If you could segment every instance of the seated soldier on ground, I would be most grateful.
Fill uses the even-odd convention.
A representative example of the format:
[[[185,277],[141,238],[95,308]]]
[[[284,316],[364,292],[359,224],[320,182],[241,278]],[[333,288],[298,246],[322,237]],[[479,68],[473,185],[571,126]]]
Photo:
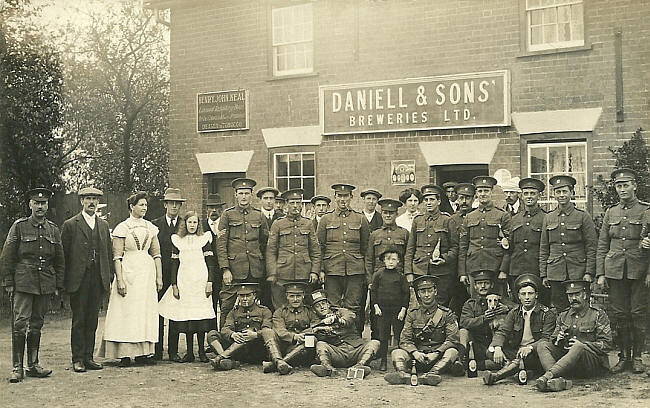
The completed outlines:
[[[503,316],[515,305],[503,299],[496,308],[489,308],[487,298],[489,294],[493,293],[494,289],[493,273],[488,270],[480,270],[472,273],[474,288],[477,294],[477,298],[471,298],[466,301],[463,306],[460,318],[460,328],[459,332],[460,344],[464,347],[465,351],[469,351],[469,342],[471,341],[475,359],[477,363],[477,370],[486,370],[485,364],[486,356],[488,347],[492,341],[495,323],[498,317]],[[463,353],[460,357],[465,366],[467,357],[467,353]]]
[[[536,350],[537,343],[543,340],[548,340],[552,334],[555,327],[556,314],[554,310],[538,302],[538,291],[541,287],[542,282],[538,276],[531,274],[522,274],[516,279],[515,284],[521,305],[508,312],[505,322],[496,330],[486,356],[502,368],[496,372],[487,372],[483,378],[485,384],[490,385],[519,371],[521,359],[523,359],[525,370],[539,370],[540,366]]]
[[[259,288],[258,283],[240,283],[237,292],[237,305],[228,313],[225,323],[220,332],[213,330],[208,333],[208,342],[218,356],[210,360],[214,370],[229,370],[235,367],[238,361],[244,361],[252,363],[259,363],[269,355],[273,361],[264,365],[272,364],[281,374],[288,374],[292,368],[282,359],[272,325],[271,313],[268,308],[257,304],[256,299],[256,294]]]
[[[311,304],[320,321],[311,329],[318,341],[316,345],[316,351],[319,364],[314,364],[310,368],[313,373],[320,377],[337,375],[336,368],[347,368],[353,366],[359,370],[363,370],[365,378],[371,371],[369,363],[377,352],[380,344],[378,340],[372,340],[368,341],[361,338],[356,327],[356,315],[351,311],[344,308],[331,306],[324,291],[319,289],[311,294]]]
[[[401,333],[399,347],[392,352],[391,356],[396,372],[389,373],[384,376],[385,380],[391,384],[409,384],[412,364],[415,364],[417,372],[421,374],[418,381],[427,385],[438,385],[441,381],[441,374],[448,372],[455,376],[462,376],[464,372],[464,367],[458,359],[458,352],[459,330],[455,315],[447,308],[438,304],[436,299],[438,278],[434,276],[422,275],[412,281],[419,304],[411,309],[406,316],[404,327]]]
[[[287,364],[296,364],[308,366],[313,362],[315,349],[313,343],[310,347],[306,347],[305,340],[305,334],[312,332],[310,328],[320,322],[320,320],[313,310],[304,304],[305,289],[309,283],[303,282],[290,282],[285,285],[285,290],[287,303],[275,311],[273,315],[273,330],[279,339],[281,350],[286,353],[283,359]],[[264,366],[264,372],[273,371],[275,367],[272,363]]]
[[[582,280],[571,280],[564,282],[570,308],[558,314],[555,330],[550,340],[541,341],[537,345],[537,354],[546,373],[537,379],[536,386],[540,391],[559,391],[571,388],[571,380],[566,380],[561,376],[568,375],[575,377],[590,377],[609,372],[608,352],[611,348],[612,336],[609,320],[605,311],[589,306],[588,283]]]

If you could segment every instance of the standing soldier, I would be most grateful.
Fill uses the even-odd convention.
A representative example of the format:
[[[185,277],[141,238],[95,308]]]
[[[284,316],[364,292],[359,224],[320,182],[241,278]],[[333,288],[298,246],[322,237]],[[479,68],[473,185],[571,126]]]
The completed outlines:
[[[364,320],[358,318],[361,312],[363,293],[366,283],[365,258],[369,236],[369,226],[365,216],[349,208],[349,204],[352,198],[355,187],[351,185],[338,183],[331,186],[335,193],[336,209],[325,214],[319,223],[317,234],[322,256],[321,279],[324,283],[329,301],[335,306],[340,306],[351,310],[357,318],[357,327],[360,333],[363,328]]]
[[[311,221],[307,218],[301,216],[302,202],[304,191],[300,189],[292,189],[281,194],[287,201],[287,215],[274,222],[271,227],[266,253],[267,278],[271,286],[273,306],[276,310],[287,302],[287,298],[284,289],[285,284],[292,281],[300,281],[314,285],[318,282],[320,269],[320,250]]]
[[[213,253],[218,265],[217,252],[217,244],[219,219],[221,215],[225,202],[222,201],[220,194],[216,193],[208,195],[206,206],[207,206],[207,218],[203,223],[203,231],[211,231],[212,237],[211,244]],[[219,304],[219,296],[222,286],[222,273],[220,269],[214,273],[212,284],[213,291],[212,289],[213,308],[216,316],[218,316]],[[218,320],[215,321],[218,325]]]
[[[56,296],[64,287],[64,276],[65,262],[59,229],[55,224],[45,218],[48,208],[48,201],[52,194],[50,190],[43,188],[37,188],[29,191],[31,216],[26,218],[21,218],[14,222],[8,233],[0,258],[0,274],[2,285],[8,294],[13,307],[12,348],[13,371],[9,381],[13,383],[20,382],[24,378],[23,365],[24,351],[26,342],[28,363],[27,376],[40,378],[49,376],[53,371],[39,366],[39,351],[41,332],[45,315],[49,307],[49,298],[53,292]]]
[[[330,198],[322,195],[318,195],[311,198],[311,203],[313,206],[314,218],[312,219],[312,223],[315,231],[317,231],[319,222],[322,217],[326,214],[329,209],[329,206],[331,202]]]
[[[573,177],[566,175],[553,176],[549,181],[558,205],[556,209],[545,215],[543,223],[540,244],[540,273],[544,286],[551,289],[551,303],[558,311],[563,311],[569,306],[563,283],[563,281],[581,279],[591,282],[596,270],[596,258],[597,236],[591,216],[586,212],[575,207],[571,200],[575,192],[574,188],[576,181]]]
[[[609,318],[614,334],[615,343],[619,349],[619,362],[612,368],[612,372],[617,373],[632,367],[634,373],[642,373],[644,369],[641,357],[644,348],[648,301],[647,285],[650,281],[648,277],[648,257],[640,247],[644,213],[650,208],[648,204],[638,200],[636,196],[636,173],[629,169],[618,169],[610,174],[621,202],[605,211],[597,248],[596,273],[598,285],[609,288]]]
[[[506,281],[510,260],[510,254],[504,246],[510,233],[511,215],[496,207],[492,200],[492,191],[497,182],[495,178],[487,176],[477,176],[473,180],[479,204],[478,208],[469,213],[465,218],[460,234],[458,270],[460,281],[466,284],[469,280],[468,276],[474,272],[480,270],[492,271],[498,277],[495,287],[502,295],[506,295]]]
[[[384,251],[390,247],[398,250],[401,258],[404,259],[409,233],[406,229],[397,226],[395,222],[397,215],[398,208],[402,206],[401,202],[397,200],[387,198],[379,201],[383,223],[381,227],[370,234],[368,250],[365,261],[367,274],[369,282],[375,272],[383,266],[380,256]]]
[[[526,274],[539,275],[539,251],[543,220],[546,213],[538,204],[539,197],[546,187],[542,181],[532,178],[524,178],[519,182],[524,208],[519,210],[512,219],[511,245],[512,251],[508,280],[509,288],[514,289],[514,282],[519,275]],[[540,300],[544,305],[549,305],[548,290],[541,288]],[[513,293],[513,301],[518,297]]]
[[[415,276],[430,275],[437,277],[436,288],[438,304],[447,307],[456,281],[456,267],[458,258],[458,241],[455,232],[455,227],[449,215],[440,211],[439,207],[444,191],[438,186],[432,184],[421,187],[421,191],[427,212],[418,216],[414,219],[406,250],[404,272],[409,282],[413,281]]]
[[[381,200],[382,194],[376,190],[372,189],[366,189],[359,194],[362,199],[364,207],[362,213],[366,218],[369,224],[370,233],[378,229],[382,226],[383,221],[381,215],[376,211],[376,207],[380,198]]]
[[[456,201],[457,207],[451,218],[454,228],[452,232],[456,237],[459,241],[460,231],[466,215],[472,210],[472,204],[475,193],[474,185],[470,183],[460,183],[455,185]],[[473,285],[467,286],[456,278],[450,302],[450,307],[456,316],[460,316],[462,307],[469,297],[469,293],[474,293],[474,289]],[[458,263],[455,272],[458,277]],[[471,275],[469,281],[471,281]]]
[[[236,205],[225,210],[220,218],[217,243],[217,254],[219,265],[223,274],[223,287],[219,295],[221,303],[220,328],[225,323],[226,317],[233,307],[235,303],[237,295],[236,291],[239,284],[246,282],[251,283],[260,283],[264,278],[264,255],[268,238],[268,229],[260,210],[252,207],[251,202],[252,190],[256,183],[253,179],[245,178],[234,179],[231,184],[235,191]]]

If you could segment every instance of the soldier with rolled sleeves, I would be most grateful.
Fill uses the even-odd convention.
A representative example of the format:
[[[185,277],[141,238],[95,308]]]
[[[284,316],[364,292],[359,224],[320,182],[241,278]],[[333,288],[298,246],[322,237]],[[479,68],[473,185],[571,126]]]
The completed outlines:
[[[347,184],[338,183],[331,186],[335,193],[336,209],[325,214],[319,223],[317,234],[318,241],[321,247],[322,260],[320,277],[323,282],[329,301],[335,306],[340,306],[351,310],[358,317],[363,306],[362,301],[367,282],[365,266],[365,257],[370,233],[368,222],[363,215],[349,208],[349,204],[353,195],[354,186]],[[357,325],[359,332],[363,330],[364,320],[358,319]]]
[[[524,178],[518,183],[521,191],[523,206],[512,218],[510,243],[511,249],[511,258],[508,282],[511,288],[515,287],[514,283],[517,277],[523,274],[530,274],[539,275],[539,252],[543,221],[546,213],[538,204],[539,196],[545,189],[544,183],[538,179],[530,178]],[[540,301],[544,304],[549,305],[549,294],[546,288],[542,287],[540,291]],[[513,293],[513,297],[515,300],[517,295]]]
[[[337,307],[330,304],[327,294],[322,290],[317,290],[311,294],[310,298],[313,310],[320,320],[317,324],[313,326],[312,331],[318,341],[316,345],[317,358],[319,363],[311,366],[310,370],[319,377],[336,376],[337,372],[336,368],[346,368],[354,366],[358,370],[362,370],[365,377],[371,373],[370,362],[377,352],[380,344],[378,340],[364,340],[355,327],[356,317],[353,311],[342,307]]]
[[[226,317],[235,304],[237,286],[242,283],[259,283],[263,281],[265,275],[264,264],[264,255],[268,238],[268,229],[260,210],[252,207],[251,202],[252,190],[256,183],[253,179],[245,178],[234,179],[231,184],[235,191],[236,205],[225,210],[219,221],[217,245],[217,257],[223,276],[223,287],[219,295],[221,303],[220,327],[223,327]]]
[[[554,332],[550,339],[539,342],[536,348],[541,363],[546,373],[537,379],[536,386],[540,391],[560,391],[571,387],[571,381],[562,377],[567,375],[585,378],[609,372],[609,364],[608,353],[611,348],[612,338],[610,323],[606,313],[600,309],[590,306],[589,283],[582,280],[569,280],[564,283],[566,293],[569,300],[570,308],[558,315]]]
[[[221,215],[225,202],[222,201],[220,193],[208,194],[206,206],[207,208],[207,219],[203,221],[203,231],[211,231],[212,237],[211,246],[218,266],[218,261],[216,257],[217,253],[217,244],[219,219]],[[215,312],[215,315],[218,315],[219,305],[219,294],[222,288],[222,273],[220,269],[214,273],[212,284],[213,302],[213,308]]]
[[[496,207],[492,200],[492,191],[497,182],[495,178],[487,176],[478,176],[473,179],[479,206],[466,216],[460,231],[459,244],[458,273],[461,282],[467,283],[472,272],[479,270],[490,270],[498,277],[494,287],[504,296],[508,293],[505,286],[510,262],[510,253],[504,246],[507,242],[510,233],[511,219],[510,214]]]
[[[321,195],[315,195],[310,201],[313,206],[314,216],[312,223],[315,231],[317,231],[319,222],[322,217],[328,212],[330,203],[331,203],[331,198]]]
[[[238,361],[257,363],[264,360],[268,354],[271,358],[271,362],[263,362],[264,372],[269,372],[277,370],[280,374],[288,374],[292,368],[282,359],[275,333],[272,328],[272,316],[270,311],[267,307],[257,304],[256,300],[259,287],[258,283],[238,283],[237,292],[238,304],[228,314],[224,324],[220,331],[213,330],[208,333],[208,342],[217,355],[214,359],[211,359],[211,364],[215,370],[229,370],[237,366]]]
[[[27,376],[40,378],[49,376],[53,370],[42,368],[39,363],[39,352],[41,333],[45,315],[49,307],[49,299],[53,293],[57,296],[64,287],[65,260],[60,233],[57,225],[45,218],[48,207],[48,201],[52,194],[50,190],[43,188],[36,188],[28,192],[31,216],[15,221],[9,231],[0,256],[0,277],[13,305],[12,346],[12,354],[13,370],[9,380],[13,383],[20,382],[24,377],[23,361],[26,343],[28,364]]]
[[[619,350],[619,362],[612,368],[612,372],[617,373],[632,368],[634,373],[642,373],[644,369],[641,355],[644,350],[648,303],[648,285],[650,285],[650,276],[648,272],[648,257],[640,245],[645,213],[650,208],[650,204],[639,201],[636,196],[636,173],[629,169],[618,169],[610,174],[621,202],[606,210],[601,228],[597,247],[596,264],[597,283],[603,287],[608,286],[609,317],[614,335],[614,340]]]
[[[467,214],[472,210],[472,205],[475,194],[475,189],[473,184],[469,183],[460,183],[455,186],[457,209],[451,217],[454,227],[453,234],[459,239],[461,227]],[[454,285],[452,296],[450,302],[450,307],[456,316],[460,316],[462,308],[470,293],[474,293],[474,287],[471,274],[468,281],[468,286],[457,279]],[[456,273],[458,277],[458,265],[456,265]]]
[[[558,204],[556,209],[548,213],[544,217],[540,242],[540,256],[539,260],[540,274],[544,285],[551,290],[551,304],[559,311],[563,311],[569,306],[563,284],[563,281],[581,279],[591,282],[596,270],[596,260],[597,236],[594,224],[590,215],[585,211],[578,209],[571,201],[574,194],[575,179],[567,175],[559,175],[550,178],[549,183]]]
[[[369,224],[369,229],[371,233],[381,227],[383,223],[382,217],[379,212],[376,211],[376,207],[379,199],[381,199],[382,195],[380,192],[374,189],[364,189],[360,194],[361,200],[362,198],[364,209],[363,207],[362,213],[366,218]]]
[[[538,302],[538,291],[542,284],[541,280],[537,275],[529,274],[523,274],[516,279],[515,283],[520,303],[518,307],[511,309],[506,316],[505,321],[498,328],[494,334],[486,356],[495,363],[504,366],[496,372],[487,372],[482,379],[486,385],[493,385],[498,381],[511,375],[518,371],[522,359],[527,370],[538,369],[540,365],[536,347],[539,342],[550,338],[555,328],[556,314],[554,310]]]
[[[309,366],[314,358],[315,350],[314,343],[309,348],[305,343],[305,335],[311,332],[311,328],[320,322],[320,320],[314,311],[304,303],[305,294],[309,284],[299,281],[295,282],[288,282],[285,284],[286,304],[276,309],[273,315],[273,329],[280,342],[281,351],[285,354],[283,360],[288,364],[296,364]],[[272,364],[269,368],[273,368]]]
[[[409,282],[413,281],[415,276],[429,275],[436,276],[438,280],[436,285],[437,303],[447,307],[456,281],[456,268],[458,257],[458,237],[454,232],[456,228],[450,216],[446,213],[441,212],[439,208],[441,195],[445,193],[440,187],[430,184],[422,187],[421,191],[426,208],[426,213],[418,216],[414,219],[406,250],[404,272]]]
[[[275,221],[271,227],[266,252],[267,280],[270,281],[274,308],[277,309],[286,303],[287,299],[284,290],[284,285],[291,281],[300,281],[314,285],[318,284],[321,258],[319,245],[311,221],[307,218],[301,216],[302,202],[304,191],[300,189],[292,189],[281,194],[287,201],[287,215]]]
[[[438,385],[441,381],[441,375],[448,372],[455,376],[462,376],[464,372],[464,367],[458,359],[459,353],[459,327],[455,315],[447,308],[438,304],[436,297],[436,289],[438,281],[437,276],[421,275],[412,281],[419,305],[410,309],[406,317],[404,327],[401,333],[399,347],[392,352],[391,357],[396,371],[385,375],[385,380],[391,384],[407,384],[410,380],[410,372],[414,359],[417,372],[423,374],[419,377],[419,381],[427,385]]]

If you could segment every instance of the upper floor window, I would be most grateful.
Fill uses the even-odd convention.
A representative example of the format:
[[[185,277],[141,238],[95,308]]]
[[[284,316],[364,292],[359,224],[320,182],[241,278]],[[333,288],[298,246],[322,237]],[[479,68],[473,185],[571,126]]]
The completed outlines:
[[[526,13],[527,45],[528,51],[535,51],[582,46],[585,44],[584,37],[584,23],[583,0],[526,0]]]
[[[313,44],[312,3],[272,9],[272,37],[273,59],[273,76],[279,76],[308,73],[313,72]]]

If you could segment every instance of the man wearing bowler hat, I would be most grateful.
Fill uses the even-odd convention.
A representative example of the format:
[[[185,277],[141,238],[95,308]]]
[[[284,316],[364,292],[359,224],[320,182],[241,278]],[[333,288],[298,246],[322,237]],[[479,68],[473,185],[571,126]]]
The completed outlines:
[[[592,281],[596,271],[596,260],[597,236],[592,218],[586,211],[576,208],[571,201],[575,193],[576,178],[566,175],[556,175],[549,180],[550,187],[558,204],[557,208],[545,215],[542,227],[539,264],[541,277],[544,285],[551,290],[551,303],[558,311],[563,311],[569,306],[563,284],[567,280],[583,279],[588,282]]]
[[[208,194],[206,206],[207,208],[207,217],[203,223],[203,231],[211,231],[212,237],[211,245],[213,253],[218,265],[217,252],[217,236],[219,220],[225,204],[219,193]],[[222,286],[222,273],[220,269],[217,269],[213,277],[212,285],[213,291],[212,290],[213,307],[216,315],[218,315],[219,303],[219,296]]]
[[[514,282],[519,275],[530,273],[539,276],[539,249],[545,212],[538,204],[539,196],[545,189],[545,184],[540,180],[533,178],[523,178],[519,183],[524,206],[513,216],[511,226],[511,258],[508,282],[511,288],[515,287]],[[549,305],[549,294],[546,288],[542,287],[540,291],[540,301],[544,304]],[[514,299],[516,301],[516,294],[512,294]]]
[[[101,190],[91,187],[86,187],[79,190],[78,194],[82,207],[82,211],[64,222],[62,228],[61,236],[65,259],[65,273],[64,280],[65,288],[69,295],[72,314],[71,343],[73,370],[77,372],[103,369],[102,365],[94,361],[93,355],[99,310],[105,295],[109,292],[112,276],[114,272],[111,239],[108,223],[96,215],[100,197],[104,195]]]
[[[636,196],[636,173],[630,169],[623,168],[616,170],[611,174],[620,202],[606,210],[600,232],[597,249],[596,269],[597,283],[602,287],[608,287],[609,317],[614,334],[614,341],[619,350],[619,362],[612,368],[612,372],[617,373],[630,368],[636,373],[641,373],[645,370],[641,359],[645,343],[648,305],[648,287],[650,283],[650,274],[648,274],[648,254],[640,245],[640,240],[648,235],[647,226],[644,227],[644,215],[650,207],[648,203],[640,202]]]
[[[314,218],[313,217],[312,222],[315,232],[318,228],[318,224],[321,218],[328,212],[330,203],[331,203],[331,198],[321,195],[315,195],[310,201],[313,206]]]
[[[476,270],[491,270],[496,276],[495,288],[502,295],[506,295],[507,276],[510,260],[510,255],[508,241],[510,233],[511,215],[495,206],[492,199],[493,187],[498,183],[495,178],[488,176],[476,176],[473,180],[479,204],[477,208],[469,213],[466,217],[460,231],[459,242],[459,249],[458,272],[461,282],[469,285],[469,276]]]
[[[240,283],[261,283],[265,276],[264,258],[268,237],[268,227],[260,210],[252,207],[251,203],[253,187],[257,184],[254,180],[247,178],[234,179],[231,184],[235,192],[236,205],[225,210],[220,218],[219,223],[217,245],[217,254],[219,265],[223,274],[223,287],[220,293],[221,310],[220,323],[219,327],[223,327],[227,315],[233,308],[237,296],[236,289]]]
[[[171,236],[177,232],[179,227],[179,213],[182,206],[186,200],[182,197],[180,190],[175,188],[166,188],[163,199],[163,203],[165,210],[165,215],[151,221],[158,229],[158,238],[160,245],[162,268],[163,287],[158,293],[158,300],[160,300],[171,284],[172,256],[173,245],[171,241]],[[178,354],[178,342],[179,334],[175,324],[170,321],[168,329],[168,352],[170,361],[180,361]],[[154,358],[158,360],[162,360],[163,353],[164,325],[164,319],[161,315],[159,318],[159,330],[158,341],[155,347],[155,353]]]
[[[303,193],[303,189],[293,189],[285,192],[281,195],[287,200],[287,211],[285,216],[277,220],[272,224],[266,249],[267,280],[270,282],[273,306],[276,310],[287,302],[284,286],[288,282],[301,281],[313,285],[318,284],[320,269],[320,248],[311,222],[308,218],[301,216]]]
[[[454,232],[455,228],[449,215],[440,211],[439,207],[441,200],[441,196],[445,194],[441,187],[432,184],[421,187],[421,191],[426,209],[426,214],[415,216],[406,249],[404,273],[410,282],[417,276],[432,275],[438,278],[436,286],[438,304],[448,307],[452,290],[456,280],[456,268],[458,257],[458,238]]]
[[[335,193],[336,209],[325,214],[319,223],[317,234],[322,254],[321,279],[324,283],[329,301],[335,306],[345,307],[355,313],[357,320],[357,328],[361,333],[364,322],[360,317],[364,306],[361,302],[363,298],[367,278],[365,268],[365,257],[367,249],[369,236],[369,225],[366,218],[361,214],[349,208],[355,187],[348,184],[338,183],[331,186]]]
[[[10,228],[0,256],[0,278],[13,306],[12,347],[13,371],[8,381],[15,383],[23,380],[24,375],[41,378],[49,376],[53,370],[42,368],[39,363],[39,352],[41,333],[45,315],[49,307],[49,300],[52,294],[58,295],[64,287],[65,259],[59,229],[55,224],[45,218],[48,207],[48,201],[53,193],[45,188],[36,188],[28,192],[31,216],[16,220]],[[27,347],[28,370],[24,373],[23,364],[25,343]]]
[[[540,391],[560,391],[571,387],[571,380],[566,380],[562,377],[568,375],[582,378],[594,376],[608,372],[609,368],[608,352],[611,348],[612,337],[609,319],[603,310],[590,306],[589,283],[583,280],[570,280],[564,282],[565,291],[571,307],[558,315],[554,332],[550,339],[544,340],[537,344],[537,354],[546,373],[537,379],[536,386]]]
[[[364,190],[359,194],[363,202],[364,207],[362,211],[363,214],[366,218],[369,224],[369,229],[371,233],[381,227],[383,222],[380,213],[376,211],[376,207],[379,199],[381,199],[382,195],[379,191],[370,188]]]

